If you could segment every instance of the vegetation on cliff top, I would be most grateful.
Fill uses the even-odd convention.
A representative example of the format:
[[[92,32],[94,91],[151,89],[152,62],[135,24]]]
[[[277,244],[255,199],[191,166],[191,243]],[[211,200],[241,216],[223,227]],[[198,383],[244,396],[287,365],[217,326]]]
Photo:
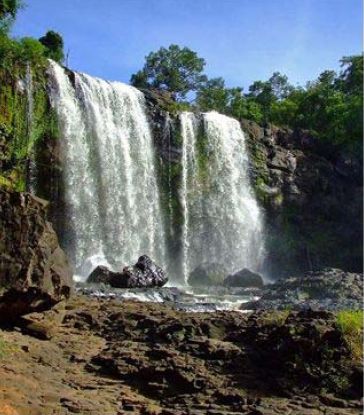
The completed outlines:
[[[185,100],[186,96],[191,96],[190,92],[196,92],[195,98],[189,108],[204,111],[215,110],[239,119],[248,119],[260,123],[272,123],[279,126],[286,126],[293,129],[309,129],[311,134],[321,140],[329,142],[361,158],[363,128],[362,124],[363,102],[363,55],[343,57],[340,62],[342,69],[339,74],[331,70],[323,71],[315,81],[310,82],[304,87],[291,85],[286,75],[276,72],[266,81],[259,80],[250,85],[248,93],[244,93],[242,87],[227,88],[223,77],[209,79],[203,73],[205,61],[192,50],[172,44],[168,49],[162,48],[148,55],[143,69],[131,77],[131,83],[135,86],[145,88],[160,88],[170,92],[177,101],[186,104]]]
[[[51,58],[59,62],[63,62],[63,38],[55,32],[50,31],[39,40],[31,37],[25,37],[18,39],[10,38],[9,31],[18,11],[24,4],[18,0],[0,0],[0,154],[0,185],[10,187],[20,191],[25,190],[27,173],[34,148],[43,138],[55,135],[56,124],[54,116],[49,104],[46,83],[45,69],[47,65],[47,58]]]
[[[181,48],[177,45],[172,44],[167,48],[161,47],[158,51],[150,53],[145,59],[145,64],[142,70],[131,76],[131,83],[135,86],[143,88],[151,86],[158,89],[169,91],[175,99],[180,100],[185,98],[188,92],[197,90],[200,86],[207,78],[202,73],[205,64],[205,60],[198,57],[197,53],[186,47]]]

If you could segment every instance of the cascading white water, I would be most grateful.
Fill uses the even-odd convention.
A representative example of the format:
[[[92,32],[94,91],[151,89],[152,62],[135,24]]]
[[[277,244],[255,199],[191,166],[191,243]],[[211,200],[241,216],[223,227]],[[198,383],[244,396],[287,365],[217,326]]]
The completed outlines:
[[[215,112],[205,113],[200,121],[193,113],[184,112],[180,115],[183,146],[182,157],[183,169],[182,174],[181,199],[184,217],[183,238],[183,272],[186,283],[189,272],[201,264],[221,264],[230,272],[235,272],[245,267],[257,271],[261,270],[264,251],[262,216],[250,184],[248,170],[248,158],[245,143],[245,138],[238,121]]]
[[[109,263],[115,268],[134,263],[139,255],[144,254],[150,255],[160,266],[165,266],[165,248],[164,235],[157,183],[152,138],[145,112],[143,94],[133,87],[117,82],[109,82],[79,73],[73,73],[74,78],[72,83],[64,69],[54,62],[50,62],[50,94],[51,102],[57,113],[64,146],[64,168],[65,196],[70,225],[72,232],[70,238],[76,270],[85,278],[95,264]]]
[[[26,187],[28,192],[35,194],[36,192],[36,180],[37,176],[36,171],[36,165],[34,160],[33,141],[33,126],[34,104],[34,91],[33,78],[31,66],[29,62],[27,62],[26,67],[25,79],[24,82],[27,100],[26,111],[26,135],[28,150],[29,157],[27,163],[27,182]]]
[[[196,173],[197,171],[196,147],[197,121],[193,113],[184,112],[180,114],[181,124],[182,146],[182,183],[180,193],[180,197],[183,211],[184,219],[182,234],[182,256],[183,260],[182,265],[182,269],[185,283],[187,284],[188,275],[190,270],[190,251],[191,235],[190,224],[191,216],[197,214],[198,209],[194,209],[193,204],[198,200],[193,196],[197,189]]]

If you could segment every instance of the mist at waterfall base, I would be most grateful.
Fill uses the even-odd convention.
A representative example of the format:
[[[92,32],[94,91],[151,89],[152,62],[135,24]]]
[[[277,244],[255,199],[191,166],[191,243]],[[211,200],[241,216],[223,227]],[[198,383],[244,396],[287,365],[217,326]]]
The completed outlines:
[[[170,264],[176,264],[175,253],[170,253],[165,232],[166,219],[174,213],[161,208],[157,160],[143,93],[133,87],[117,82],[110,82],[79,73],[73,73],[72,82],[65,69],[50,61],[49,74],[50,101],[58,116],[64,160],[64,176],[67,228],[63,238],[66,250],[76,270],[76,278],[83,281],[97,265],[105,265],[115,270],[134,264],[140,255],[147,254],[168,273],[171,286],[186,286],[189,273],[201,264],[222,264],[230,274],[244,268],[261,272],[264,256],[263,219],[249,181],[248,160],[244,136],[238,121],[215,112],[196,115],[189,112],[180,113],[179,120],[182,141],[181,156],[182,171],[178,193],[183,214],[178,273]]]

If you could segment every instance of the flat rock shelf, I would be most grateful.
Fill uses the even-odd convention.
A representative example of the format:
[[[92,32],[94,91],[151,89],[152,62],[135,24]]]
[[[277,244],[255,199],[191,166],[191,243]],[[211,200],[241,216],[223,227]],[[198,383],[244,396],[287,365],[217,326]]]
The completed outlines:
[[[72,414],[115,414],[183,415],[187,414],[322,415],[352,415],[361,413],[362,365],[351,358],[349,349],[337,326],[335,313],[320,311],[286,311],[243,313],[231,311],[220,311],[213,313],[188,313],[171,308],[168,304],[136,302],[76,295],[66,303],[59,303],[53,310],[28,315],[18,322],[17,330],[0,330],[1,341],[0,388],[0,413],[23,415]]]

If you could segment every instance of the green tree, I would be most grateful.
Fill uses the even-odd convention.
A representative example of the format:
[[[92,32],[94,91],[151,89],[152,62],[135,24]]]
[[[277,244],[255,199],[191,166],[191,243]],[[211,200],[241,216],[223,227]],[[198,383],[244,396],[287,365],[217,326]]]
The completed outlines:
[[[352,56],[343,57],[340,62],[343,69],[340,75],[340,86],[345,93],[351,93],[359,95],[363,95],[363,55],[358,55]]]
[[[206,79],[202,72],[206,62],[193,51],[186,47],[181,48],[180,46],[172,44],[167,48],[162,47],[156,52],[151,52],[146,58],[145,64],[142,70],[131,76],[131,84],[137,87],[143,87],[147,86],[169,91],[176,100],[185,98],[188,92],[197,90]]]
[[[225,83],[222,77],[210,79],[203,83],[197,92],[196,97],[196,102],[200,109],[203,111],[215,110],[224,113],[226,113],[229,103],[229,91],[225,87]]]
[[[264,82],[262,81],[255,81],[249,88],[249,92],[248,96],[261,106],[263,115],[264,122],[270,121],[271,106],[276,100],[272,86],[268,81]]]
[[[16,15],[18,11],[23,5],[22,1],[20,0],[0,0],[0,30],[4,32],[8,31],[9,28],[15,19]]]
[[[48,31],[45,35],[39,39],[40,43],[45,47],[45,56],[61,64],[64,60],[64,42],[62,36],[58,33],[54,31]]]
[[[18,55],[18,61],[25,63],[28,62],[33,64],[37,64],[44,61],[44,57],[45,49],[43,45],[36,39],[29,37],[23,37],[18,43],[17,53]]]
[[[281,100],[287,98],[289,94],[293,91],[293,87],[288,81],[288,77],[285,75],[283,75],[279,72],[274,72],[272,76],[269,78],[268,82],[270,86],[271,91],[277,100]]]

